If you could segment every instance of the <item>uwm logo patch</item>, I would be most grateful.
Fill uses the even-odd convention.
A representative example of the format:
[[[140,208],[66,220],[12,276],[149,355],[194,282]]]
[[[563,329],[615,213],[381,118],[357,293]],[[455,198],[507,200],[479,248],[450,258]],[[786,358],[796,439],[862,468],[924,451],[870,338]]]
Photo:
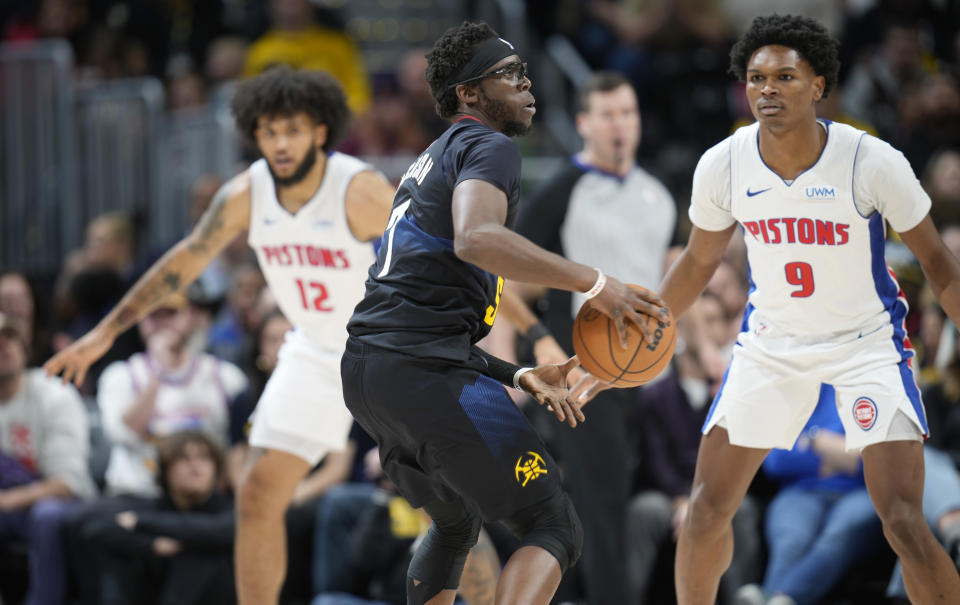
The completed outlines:
[[[877,407],[874,401],[867,397],[859,397],[853,404],[852,412],[854,419],[860,428],[866,431],[873,427],[877,419],[878,412]]]
[[[835,187],[819,186],[809,186],[804,189],[807,199],[836,199]]]

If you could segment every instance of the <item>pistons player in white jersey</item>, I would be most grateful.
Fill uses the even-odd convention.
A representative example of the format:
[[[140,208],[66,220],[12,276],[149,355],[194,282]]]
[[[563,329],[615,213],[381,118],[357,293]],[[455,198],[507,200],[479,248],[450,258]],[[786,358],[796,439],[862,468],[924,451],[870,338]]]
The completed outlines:
[[[238,523],[235,553],[239,602],[244,605],[276,605],[286,566],[284,515],[299,482],[327,452],[344,449],[352,420],[344,404],[339,367],[347,335],[346,323],[363,294],[367,271],[376,256],[371,242],[383,235],[395,189],[369,165],[349,156],[331,151],[350,118],[341,86],[326,73],[277,67],[239,85],[231,105],[239,130],[255,144],[263,157],[222,187],[196,228],[150,268],[123,299],[92,331],[44,364],[47,371],[82,384],[88,366],[108,350],[116,337],[171,294],[186,288],[234,237],[246,232],[269,285],[282,310],[295,326],[280,349],[278,362],[253,415],[250,437],[251,459],[237,494]]]
[[[960,265],[942,243],[929,216],[930,202],[903,156],[885,142],[848,126],[816,119],[816,103],[835,87],[839,65],[836,42],[819,23],[807,18],[775,15],[756,19],[731,51],[731,71],[746,83],[746,97],[756,120],[703,154],[694,176],[690,217],[694,226],[686,248],[661,285],[661,296],[677,316],[687,309],[711,278],[735,229],[742,228],[747,245],[752,290],[732,359],[705,423],[687,517],[678,542],[675,585],[680,605],[713,604],[721,575],[730,562],[733,550],[731,520],[755,473],[771,448],[792,448],[814,409],[822,386],[833,385],[849,449],[861,449],[867,486],[888,540],[902,562],[908,594],[913,603],[957,603],[960,579],[949,557],[930,532],[922,514],[924,411],[910,364],[913,353],[903,327],[907,307],[895,278],[884,262],[885,223],[897,231],[919,261],[944,309],[955,322],[960,320]]]

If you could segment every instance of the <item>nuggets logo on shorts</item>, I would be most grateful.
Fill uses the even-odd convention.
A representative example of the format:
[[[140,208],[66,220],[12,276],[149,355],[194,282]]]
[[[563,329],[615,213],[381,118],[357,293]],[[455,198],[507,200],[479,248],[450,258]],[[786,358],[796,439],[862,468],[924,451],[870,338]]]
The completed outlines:
[[[515,472],[517,481],[524,488],[529,481],[537,479],[541,475],[548,474],[544,459],[538,454],[529,450],[527,453],[519,457],[515,466]]]
[[[862,430],[866,431],[873,427],[876,421],[878,413],[876,404],[870,398],[864,397],[859,397],[853,404],[852,412],[855,420]]]

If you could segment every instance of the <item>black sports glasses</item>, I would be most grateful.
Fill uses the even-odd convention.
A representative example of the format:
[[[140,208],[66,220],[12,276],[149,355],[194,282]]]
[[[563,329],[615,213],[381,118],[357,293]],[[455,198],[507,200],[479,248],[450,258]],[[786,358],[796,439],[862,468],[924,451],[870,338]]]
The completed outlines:
[[[459,85],[474,81],[494,76],[513,80],[514,84],[519,84],[524,79],[528,77],[527,62],[514,62],[496,70],[489,71],[474,77],[463,80],[449,85],[448,88],[453,88]]]

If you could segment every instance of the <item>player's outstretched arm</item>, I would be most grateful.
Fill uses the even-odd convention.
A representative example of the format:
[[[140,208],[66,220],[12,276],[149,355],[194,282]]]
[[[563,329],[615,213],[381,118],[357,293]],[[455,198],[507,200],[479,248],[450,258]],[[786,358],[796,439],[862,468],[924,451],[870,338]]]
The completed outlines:
[[[134,285],[113,310],[109,313],[89,332],[46,362],[43,367],[49,375],[61,374],[64,382],[73,381],[77,386],[81,385],[90,366],[109,350],[117,336],[130,327],[173,293],[185,289],[234,238],[249,226],[249,189],[244,174],[222,187],[215,196],[210,207],[190,234],[174,246],[149,269]]]
[[[505,227],[508,203],[504,192],[492,184],[482,180],[470,179],[459,183],[454,190],[452,206],[454,233],[454,250],[458,258],[505,278],[575,292],[586,292],[599,283],[600,277],[596,269],[570,260],[541,248],[529,240]],[[640,314],[665,318],[666,310],[658,296],[628,287],[612,277],[605,277],[605,284],[592,301],[594,306],[613,320],[619,333],[622,346],[626,347],[627,337],[626,321],[632,322],[652,341],[653,334]]]
[[[900,234],[902,240],[918,260],[942,308],[956,325],[960,325],[960,262],[943,243],[935,226],[928,214],[917,226]]]
[[[693,226],[687,245],[680,256],[664,277],[659,289],[660,296],[673,313],[675,318],[683,314],[702,292],[722,260],[724,252],[736,225],[736,223],[723,231],[709,231]]]

